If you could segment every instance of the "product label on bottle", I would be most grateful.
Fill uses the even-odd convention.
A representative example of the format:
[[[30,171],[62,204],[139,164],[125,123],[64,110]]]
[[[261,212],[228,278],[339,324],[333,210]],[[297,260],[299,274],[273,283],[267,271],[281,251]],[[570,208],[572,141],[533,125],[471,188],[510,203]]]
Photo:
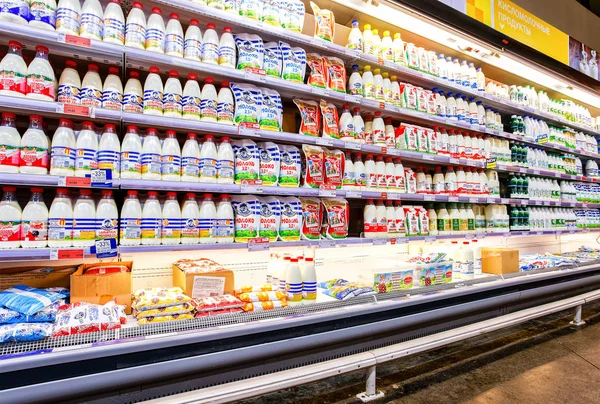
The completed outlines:
[[[181,157],[176,155],[163,155],[162,160],[161,171],[162,175],[168,175],[181,176]]]
[[[377,174],[375,173],[370,173],[368,174],[367,183],[367,187],[372,188],[376,188],[377,186]]]
[[[161,174],[161,155],[154,153],[147,153],[141,155],[141,170],[142,174]]]
[[[234,164],[233,160],[218,160],[217,163],[217,178],[222,179],[231,179],[233,182],[234,174]]]
[[[194,96],[183,96],[182,101],[182,109],[183,117],[196,117],[200,118],[201,111],[200,107],[201,103],[201,98]]]
[[[164,31],[154,28],[148,28],[146,31],[145,46],[146,50],[151,49],[159,49],[164,52],[165,35]]]
[[[127,46],[131,46],[145,48],[146,32],[146,28],[140,24],[132,23],[127,23],[125,27],[125,41]]]
[[[91,241],[96,239],[97,222],[95,218],[74,218],[72,224],[72,234],[73,240],[78,241]]]
[[[162,219],[160,218],[142,218],[141,223],[141,235],[142,239],[151,240],[155,240],[160,238],[161,233],[161,229]]]
[[[139,113],[143,113],[143,98],[137,94],[131,93],[123,95],[123,112]]]
[[[21,224],[20,220],[2,220],[0,223],[0,242],[5,242],[20,241],[20,236]]]
[[[40,74],[29,73],[27,77],[27,93],[30,93],[42,95],[52,98],[54,100],[56,91],[54,79]]]
[[[218,44],[210,43],[203,43],[202,52],[202,62],[217,64],[218,62],[219,54],[218,56],[218,51],[219,47]]]
[[[93,39],[102,40],[103,36],[103,31],[104,25],[101,17],[97,15],[90,13],[82,13],[81,18],[79,30],[79,33],[82,37],[84,33],[87,34],[87,37],[92,37]]]
[[[192,177],[197,178],[199,175],[199,158],[191,157],[182,157],[181,162],[182,160],[182,177]]]
[[[365,83],[363,84],[364,90],[364,97],[366,98],[375,99],[375,88],[373,84],[374,83]]]
[[[123,218],[123,216],[120,220],[120,240],[140,241],[142,232],[141,229],[141,218]]]
[[[204,119],[212,119],[216,120],[217,118],[217,104],[216,100],[208,99],[203,99],[201,102],[201,117]]]
[[[205,240],[206,241],[208,239],[212,239],[214,236],[215,223],[215,219],[207,218],[200,218],[198,223],[199,229],[199,234],[200,238]]]
[[[28,220],[23,220],[21,230],[21,241],[46,241],[48,236],[48,230],[46,221]]]
[[[183,37],[177,34],[170,33],[165,35],[165,53],[177,56],[183,57],[184,42]]]
[[[0,3],[0,13],[5,14],[5,13],[14,15],[22,18],[26,23],[29,19],[29,5],[27,1],[17,0],[5,0]]]
[[[51,169],[61,169],[74,170],[75,166],[75,156],[76,154],[75,149],[67,147],[61,146],[52,146],[51,153]]]
[[[19,146],[8,145],[0,144],[0,166],[8,166],[19,167]]]
[[[56,17],[55,8],[51,7],[51,5],[44,1],[32,1],[30,8],[30,14],[29,21],[38,21],[47,24],[53,28],[55,28],[56,22]]]
[[[219,49],[218,64],[222,66],[235,67],[236,61],[236,51],[234,47],[230,46],[221,46]]]
[[[162,113],[163,109],[163,93],[159,91],[155,90],[144,90],[143,111],[158,111]]]
[[[215,228],[216,236],[217,240],[222,239],[233,239],[234,235],[234,221],[232,217],[227,219],[216,219],[215,224]]]
[[[378,145],[384,145],[386,144],[385,135],[385,130],[375,129],[373,131],[373,144]]]
[[[97,240],[113,238],[117,239],[118,231],[118,218],[101,218],[96,220],[96,238]]]
[[[207,179],[217,179],[217,160],[212,158],[200,158],[199,162],[199,166],[200,178]]]
[[[73,218],[56,218],[50,217],[48,220],[48,241],[58,241],[71,240],[72,238]]]
[[[181,235],[181,218],[162,218],[161,237],[164,239],[180,239]]]
[[[20,72],[9,70],[0,71],[0,90],[7,91],[11,91],[25,95],[27,92],[27,80],[26,75]]]
[[[80,100],[80,104],[84,106],[95,107],[100,107],[102,104],[102,92],[100,89],[93,87],[83,87],[80,92],[79,95]]]
[[[363,172],[356,174],[356,185],[358,186],[365,187],[367,183],[367,177],[365,173]]]
[[[97,150],[84,148],[81,148],[76,151],[75,165],[75,169],[78,170],[89,171],[89,170],[98,168],[97,163]]]
[[[80,92],[79,88],[68,84],[60,84],[58,87],[58,94],[57,101],[61,103],[67,104],[76,105],[80,104],[79,96],[79,92]]]
[[[20,150],[20,159],[19,166],[35,167],[48,168],[48,148],[43,148],[31,146],[23,146]]]
[[[107,169],[111,170],[116,173],[120,172],[120,153],[116,151],[110,150],[99,150],[97,154],[97,164],[99,169]]]
[[[123,43],[125,38],[124,35],[125,27],[124,22],[118,19],[114,18],[104,18],[104,28],[103,37],[105,41],[107,38],[111,38]]]
[[[166,114],[167,112],[181,114],[182,112],[182,98],[180,94],[174,93],[164,93],[163,98],[163,113]]]
[[[117,91],[113,90],[106,89],[102,94],[102,107],[107,109],[120,111],[122,107],[123,99],[123,94]]]
[[[233,123],[234,115],[234,104],[222,102],[217,104],[217,119],[219,123]]]
[[[79,13],[72,9],[67,8],[63,7],[58,7],[56,14],[56,31],[63,32],[69,34],[75,35],[79,35],[80,17]]]
[[[139,152],[129,151],[125,151],[121,153],[121,172],[141,173],[141,169],[140,154]]]
[[[182,223],[181,236],[182,239],[199,238],[200,234],[199,219],[197,218],[182,218],[181,223]]]
[[[184,57],[190,59],[200,60],[201,56],[202,47],[202,43],[196,39],[186,39],[184,42]]]

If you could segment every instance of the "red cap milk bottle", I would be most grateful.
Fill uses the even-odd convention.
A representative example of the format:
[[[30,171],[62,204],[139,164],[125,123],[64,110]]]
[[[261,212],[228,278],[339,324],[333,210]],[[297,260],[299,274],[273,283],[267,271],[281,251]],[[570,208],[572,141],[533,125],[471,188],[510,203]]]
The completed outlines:
[[[199,220],[200,232],[200,244],[210,244],[216,242],[216,234],[217,210],[214,203],[212,194],[203,194],[202,202],[200,208]]]
[[[119,69],[115,67],[109,67],[109,73],[104,82],[102,96],[102,107],[106,109],[121,111],[122,107],[123,99],[123,88],[119,74]]]
[[[124,45],[125,35],[125,18],[121,6],[121,0],[110,0],[105,9],[103,17],[103,23],[104,27],[103,34],[103,41],[120,45]]]
[[[236,47],[234,39],[232,33],[232,29],[229,27],[225,27],[221,36],[219,44],[219,53],[218,62],[220,66],[235,68],[236,66]]]
[[[146,27],[146,18],[143,11],[143,7],[142,3],[138,1],[134,1],[131,9],[127,17],[125,28],[125,46],[143,50],[145,49]]]
[[[217,121],[222,124],[226,124],[233,125],[234,115],[234,104],[232,91],[229,87],[230,83],[228,82],[222,82],[221,87],[218,94],[217,101]]]
[[[166,133],[166,137],[163,142],[161,153],[161,158],[162,162],[161,167],[161,179],[169,181],[181,181],[181,150],[176,136],[176,132],[172,130],[168,130]]]
[[[139,113],[143,113],[143,97],[144,93],[139,78],[139,73],[136,71],[129,71],[129,78],[125,86],[123,97],[122,109],[124,112]]]
[[[185,34],[184,43],[184,58],[199,61],[201,61],[202,41],[202,34],[200,29],[198,20],[194,19],[191,19]]]
[[[95,242],[97,229],[96,206],[94,199],[92,199],[92,191],[89,189],[81,189],[73,210],[73,225],[72,229],[73,242],[73,246],[92,246]]]
[[[201,107],[201,92],[200,87],[197,81],[197,75],[193,73],[190,73],[183,90],[182,105],[182,117],[185,119],[196,120],[200,120],[201,112],[200,105]]]
[[[143,205],[141,227],[142,232],[141,235],[142,239],[141,241],[142,245],[159,245],[161,242],[162,214],[161,204],[158,199],[158,193],[155,191],[150,191]]]
[[[128,126],[127,131],[123,140],[120,157],[120,162],[121,178],[141,179],[141,160],[142,146],[140,137],[138,133],[138,128],[135,126]]]
[[[35,187],[31,189],[31,196],[29,201],[22,213],[21,236],[21,243],[23,248],[43,248],[47,246],[48,240],[48,223],[49,211],[43,199],[43,189]]]
[[[48,170],[48,149],[49,143],[48,138],[42,129],[43,127],[43,122],[41,117],[37,115],[31,115],[29,127],[21,139],[20,148],[20,153],[19,172],[30,174],[47,174]]]
[[[0,9],[0,20],[12,22],[13,23],[27,25],[29,18],[30,13],[29,2],[27,1],[17,1],[11,2],[4,3]]]
[[[201,58],[204,63],[218,64],[219,50],[219,39],[218,35],[215,30],[215,25],[209,22],[203,36],[202,56]]]
[[[81,85],[80,98],[80,104],[84,106],[95,107],[102,107],[102,92],[103,88],[102,81],[98,72],[98,66],[94,64],[88,64],[88,70],[84,77]]]
[[[75,177],[85,177],[90,174],[92,169],[96,169],[98,166],[97,160],[98,146],[98,137],[95,131],[94,123],[88,121],[84,121],[82,129],[77,136],[76,148],[75,171]]]
[[[27,71],[27,92],[26,97],[36,99],[48,101],[54,101],[56,96],[56,81],[53,69],[48,60],[48,55],[49,51],[47,47],[43,46],[36,46],[36,55],[34,59],[29,65]]]
[[[0,125],[0,172],[17,173],[19,172],[19,149],[21,141],[21,137],[15,126],[15,114],[8,112],[2,112],[2,121]]]
[[[119,241],[119,245],[136,246],[141,244],[141,231],[142,209],[138,197],[138,192],[134,190],[129,190],[123,204],[120,217],[119,228],[120,232]]]
[[[106,124],[102,135],[100,139],[98,150],[98,168],[102,169],[111,170],[112,178],[119,178],[120,174],[120,166],[121,146],[116,131],[116,126],[113,124]]]
[[[182,226],[181,231],[181,244],[200,244],[200,227],[201,213],[194,193],[187,193],[183,205],[181,215],[181,222]]]
[[[104,23],[102,6],[98,0],[85,0],[81,9],[81,16],[80,21],[79,36],[86,38],[98,40],[102,40],[104,31]]]
[[[66,188],[58,188],[56,191],[56,195],[50,207],[48,223],[48,247],[72,247],[73,214],[73,209],[70,197],[69,192]]]
[[[163,104],[163,115],[167,117],[182,118],[182,90],[181,83],[178,77],[178,72],[172,69],[169,73],[169,77],[166,82],[164,87]]]
[[[161,180],[162,164],[162,149],[157,130],[153,128],[149,128],[144,139],[141,156],[141,178],[151,180]]]
[[[118,211],[117,206],[113,198],[112,190],[102,190],[102,197],[99,202],[96,211],[96,240],[111,239],[117,239],[118,233]]]
[[[161,243],[164,245],[171,245],[180,244],[181,234],[181,211],[179,203],[177,199],[177,194],[174,192],[167,192],[167,198],[164,203],[162,211]]]
[[[159,75],[159,69],[155,66],[150,66],[149,73],[144,83],[143,102],[143,113],[145,114],[161,116],[163,115],[163,95],[164,91],[162,81]]]
[[[226,194],[222,194],[219,199],[219,202],[217,206],[217,219],[215,225],[215,232],[216,242],[220,244],[234,243],[234,214],[230,196]]]
[[[216,90],[214,86],[214,81],[212,77],[207,77],[201,93],[201,116],[200,120],[208,122],[217,122],[217,98],[218,98]]]
[[[218,155],[213,136],[211,135],[206,135],[200,151],[199,176],[199,182],[208,183],[217,183],[217,163]]]
[[[56,31],[62,33],[79,36],[80,21],[81,7],[79,0],[59,0],[56,12]]]
[[[200,150],[196,134],[191,132],[187,134],[187,139],[183,147],[181,161],[182,165],[181,170],[181,180],[189,182],[199,182],[199,172]]]
[[[79,96],[81,87],[81,82],[77,68],[76,62],[72,60],[67,60],[65,63],[65,67],[62,72],[59,81],[57,101],[65,104],[80,105],[80,100]]]
[[[164,53],[165,37],[165,27],[163,18],[161,14],[161,9],[157,7],[152,7],[152,12],[147,21],[146,29],[145,48],[147,51],[159,53]]]
[[[76,146],[76,139],[73,130],[73,123],[68,119],[60,119],[59,126],[53,135],[52,142],[50,168],[50,175],[67,176],[73,176],[75,172]]]
[[[0,203],[0,249],[16,248],[21,246],[21,240],[20,236],[22,213],[21,208],[18,203],[16,197],[16,187],[2,187],[3,195],[2,200]]]
[[[184,47],[184,36],[182,27],[179,21],[179,15],[175,13],[171,13],[165,30],[165,54],[179,57],[183,57]]]
[[[27,80],[28,68],[22,56],[22,44],[16,41],[8,41],[8,52],[2,59],[0,62],[0,95],[7,95],[24,97],[27,92]]]

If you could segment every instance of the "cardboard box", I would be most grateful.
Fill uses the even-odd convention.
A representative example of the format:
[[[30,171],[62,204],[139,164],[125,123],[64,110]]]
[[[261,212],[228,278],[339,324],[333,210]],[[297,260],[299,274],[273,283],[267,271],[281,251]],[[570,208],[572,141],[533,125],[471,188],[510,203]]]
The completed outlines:
[[[176,265],[173,265],[173,286],[180,287],[187,296],[194,298],[206,297],[211,296],[234,293],[234,276],[233,271],[227,270],[204,272],[186,273]]]
[[[38,288],[61,287],[70,289],[70,275],[76,271],[77,267],[72,265],[62,266],[34,266],[11,268],[5,268],[0,271],[0,290],[4,290],[19,284],[23,284],[27,286]],[[50,272],[40,270],[40,269],[53,268]]]
[[[79,267],[76,272],[71,275],[70,280],[71,302],[86,302],[96,304],[103,304],[113,299],[116,299],[117,304],[126,306],[125,312],[131,315],[131,298],[132,294],[131,285],[131,272],[133,261],[124,261],[122,262],[108,262],[92,264],[84,264]],[[114,265],[123,265],[128,267],[130,271],[128,272],[100,275],[84,275],[84,271],[94,266],[112,266]]]
[[[482,248],[482,272],[492,274],[506,274],[519,272],[519,250],[515,249],[501,248]]]

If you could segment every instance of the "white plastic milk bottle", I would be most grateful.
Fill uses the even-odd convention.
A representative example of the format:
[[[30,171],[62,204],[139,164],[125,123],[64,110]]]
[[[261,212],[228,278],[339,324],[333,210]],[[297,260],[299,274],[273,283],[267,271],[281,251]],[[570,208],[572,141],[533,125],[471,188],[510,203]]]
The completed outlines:
[[[171,13],[165,31],[165,54],[179,57],[183,57],[184,47],[184,35],[182,27],[179,21],[179,16],[175,13]]]
[[[73,209],[73,225],[72,230],[73,246],[89,246],[94,245],[96,237],[96,230],[97,226],[96,217],[96,205],[93,199],[91,190],[87,189],[82,189]]]
[[[194,193],[187,193],[186,198],[183,204],[181,216],[181,222],[182,226],[181,231],[181,244],[197,244],[201,241],[199,236],[200,230],[199,222],[200,214],[200,210]]]
[[[152,52],[160,53],[164,53],[165,37],[165,25],[161,13],[161,9],[157,7],[152,7],[152,13],[148,19],[146,28],[145,49]]]
[[[97,158],[98,162],[98,169],[104,169],[111,170],[112,178],[119,178],[120,174],[120,164],[121,148],[119,139],[116,132],[116,128],[114,124],[106,124],[102,135],[100,139]]]
[[[76,177],[84,177],[90,173],[92,169],[97,169],[98,138],[93,123],[86,120],[83,124],[83,128],[79,133],[77,137],[76,147],[75,174]]]
[[[181,228],[181,211],[179,203],[177,199],[177,194],[174,192],[168,192],[166,201],[164,203],[162,211],[161,243],[164,245],[180,244]]]
[[[218,35],[215,30],[215,26],[213,23],[209,23],[203,35],[202,41],[203,45],[202,50],[202,56],[201,58],[202,62],[214,64],[218,64],[219,54],[219,43],[220,43]]]
[[[0,125],[0,172],[13,173],[19,173],[19,149],[21,142],[21,137],[15,126],[16,115],[9,112],[2,112],[2,121]]]
[[[49,210],[48,229],[48,247],[70,247],[72,243],[73,210],[69,192],[66,188],[58,188],[54,199]]]
[[[216,146],[214,142],[214,137],[211,135],[206,135],[202,144],[200,151],[199,176],[199,182],[208,183],[217,183],[217,158],[218,158]]]
[[[138,192],[134,190],[129,190],[123,204],[121,211],[119,227],[120,231],[119,242],[120,245],[132,246],[141,245],[141,231],[142,209],[138,196]]]
[[[213,200],[212,194],[203,194],[203,199],[200,208],[199,222],[200,228],[200,244],[210,244],[216,242],[215,234],[216,232],[217,210]]]
[[[22,212],[21,235],[21,245],[25,248],[43,248],[47,246],[48,240],[48,223],[49,211],[43,199],[43,188],[30,188],[31,196],[29,201]]]
[[[103,35],[103,40],[106,42],[113,43],[119,45],[123,45],[125,41],[125,18],[120,4],[120,0],[110,0],[105,9],[103,19],[104,28]]]
[[[229,86],[229,82],[222,82],[221,87],[218,94],[217,103],[217,120],[219,123],[233,125],[234,110],[234,106],[233,95]]]
[[[79,0],[59,0],[56,13],[56,32],[72,35],[79,35],[81,8]]]
[[[76,140],[73,130],[73,125],[71,121],[67,119],[60,119],[59,126],[56,130],[53,136],[51,150],[50,175],[67,176],[73,176],[75,172]]]
[[[111,239],[117,239],[118,233],[118,209],[113,197],[112,190],[102,190],[102,197],[98,204],[96,212],[96,240]]]
[[[225,27],[219,43],[219,51],[218,62],[220,66],[235,68],[236,64],[236,47],[234,39],[232,33],[232,29],[229,27]]]
[[[106,109],[115,110],[119,111],[122,109],[123,95],[123,88],[119,74],[119,69],[115,67],[109,67],[109,74],[106,78],[104,83],[102,95],[102,107]]]
[[[53,31],[55,30],[56,22],[56,4],[55,0],[34,0],[30,2],[29,25],[38,28]]]
[[[160,244],[161,238],[162,216],[162,212],[161,205],[158,199],[158,193],[155,191],[148,192],[148,196],[143,205],[141,226],[142,230],[142,245],[156,245]]]
[[[192,18],[189,23],[188,29],[186,31],[184,41],[184,58],[201,61],[202,43],[202,34],[200,29],[198,20]]]
[[[27,68],[27,93],[26,97],[36,99],[48,101],[54,101],[56,96],[56,80],[53,69],[48,60],[48,55],[49,51],[47,47],[43,46],[36,46],[36,55],[34,59]]]
[[[216,90],[214,86],[214,81],[212,77],[207,77],[201,93],[201,116],[200,120],[207,122],[217,122],[217,94]]]
[[[141,83],[139,80],[139,73],[136,71],[129,71],[129,78],[125,86],[123,98],[122,109],[124,112],[139,113],[143,113],[143,96],[144,94]]]
[[[197,79],[197,75],[194,73],[190,73],[183,90],[182,105],[182,117],[185,119],[196,120],[200,120],[201,110],[200,111],[201,101],[201,91]]]
[[[135,126],[128,126],[127,131],[122,143],[120,160],[121,178],[141,179],[141,160],[142,146],[140,137],[138,133],[138,128]]]
[[[234,164],[235,156],[232,148],[231,141],[229,137],[223,137],[219,145],[217,155],[217,183],[224,184],[234,184]]]
[[[127,17],[125,28],[125,46],[127,46],[138,49],[145,49],[146,31],[146,18],[143,11],[143,6],[141,2],[135,1]]]
[[[103,88],[102,81],[98,72],[98,66],[94,64],[88,64],[88,70],[82,81],[80,95],[80,102],[82,106],[101,107],[102,103],[102,90]]]
[[[230,196],[226,194],[222,194],[217,207],[217,220],[215,225],[216,239],[217,243],[222,244],[234,243],[234,214],[231,202]]]
[[[24,97],[27,92],[27,75],[28,71],[27,66],[22,57],[22,44],[16,41],[8,41],[8,51],[0,63],[0,95],[7,95]]]
[[[144,85],[143,108],[143,113],[145,114],[163,116],[163,86],[162,81],[159,75],[159,69],[155,66],[151,66],[149,70],[150,74],[146,78]]]
[[[62,72],[59,81],[57,101],[65,104],[80,105],[80,100],[79,96],[81,87],[81,82],[77,68],[76,62],[72,60],[67,60],[65,63],[65,67]]]
[[[81,15],[79,31],[79,35],[84,38],[102,40],[104,31],[103,14],[102,6],[98,0],[85,0],[81,10]]]
[[[186,141],[182,149],[181,158],[182,165],[181,170],[181,180],[189,182],[199,182],[199,172],[200,148],[197,139],[197,135],[194,133],[188,133]]]
[[[20,151],[19,172],[30,174],[47,174],[48,170],[48,152],[49,142],[47,137],[43,130],[43,124],[42,117],[37,115],[31,115],[29,127],[22,137],[20,145]]]
[[[2,187],[3,197],[0,203],[0,249],[18,248],[21,244],[20,234],[21,226],[22,212],[16,198],[16,187]]]
[[[169,73],[169,77],[166,82],[164,87],[163,102],[163,115],[167,117],[182,118],[182,90],[181,83],[179,80],[177,71],[171,70]]]
[[[153,128],[149,128],[146,133],[143,143],[141,158],[142,179],[155,180],[161,180],[161,157],[162,149],[157,130]]]
[[[166,137],[163,142],[161,154],[161,158],[162,162],[161,167],[161,179],[169,181],[181,181],[181,150],[176,136],[176,132],[172,130],[168,130],[166,133]]]

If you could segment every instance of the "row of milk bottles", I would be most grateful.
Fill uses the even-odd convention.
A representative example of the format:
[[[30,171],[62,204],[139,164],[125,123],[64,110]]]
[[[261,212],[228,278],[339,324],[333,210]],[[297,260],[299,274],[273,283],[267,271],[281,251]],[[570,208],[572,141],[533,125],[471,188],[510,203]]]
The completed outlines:
[[[272,285],[275,290],[287,292],[288,296],[288,304],[308,303],[316,301],[317,295],[317,278],[315,266],[315,258],[304,255],[281,254],[272,253],[267,265],[266,276],[266,283]]]
[[[552,201],[559,201],[561,200],[568,201],[576,199],[568,197],[574,190],[570,182],[563,181],[559,184],[557,180],[545,178],[530,177],[528,185],[528,195],[531,200]]]
[[[400,201],[395,201],[387,200],[387,201],[368,199],[363,209],[363,222],[372,226],[368,227],[366,225],[363,234],[364,238],[386,238],[400,236],[406,236],[405,215],[404,209]]]
[[[453,280],[469,280],[474,279],[476,275],[482,275],[482,248],[477,240],[472,240],[470,241],[464,241],[459,243],[458,241],[451,241],[449,246],[443,245],[447,248],[442,249],[448,252],[448,256],[453,260],[452,271]]]
[[[437,205],[437,209],[431,204],[428,208],[428,213],[430,225],[430,235],[457,235],[474,234],[481,235],[486,232],[486,224],[485,207],[481,205],[477,205],[458,203],[442,203]]]
[[[487,196],[493,193],[499,183],[495,171],[489,170],[486,175],[483,169],[471,168],[459,166],[455,168],[451,166],[447,167],[444,175],[441,166],[437,166],[432,176],[430,171],[419,166],[414,174],[411,169],[407,178],[408,188],[412,190],[411,180],[412,176],[416,185],[416,193],[421,194],[443,195],[454,196]]]
[[[118,211],[111,190],[103,190],[101,198],[97,205],[92,197],[92,192],[88,189],[80,190],[78,199],[73,203],[69,191],[64,188],[58,188],[54,199],[49,210],[44,202],[42,188],[31,188],[31,198],[22,211],[16,199],[16,189],[12,187],[3,187],[3,198],[0,204],[0,220],[2,231],[0,237],[0,248],[14,248],[18,247],[31,248],[83,246],[90,246],[100,239],[118,238]]]
[[[22,56],[22,44],[16,41],[9,41],[8,46],[8,51],[0,62],[0,95],[5,95],[23,97],[41,100],[54,101],[56,94],[58,84],[55,77],[53,69],[48,59],[49,49],[44,46],[36,46],[36,53],[35,57],[28,66]]]
[[[579,221],[578,217],[574,209],[562,208],[534,207],[529,207],[529,228],[531,231],[538,230],[572,230],[576,229]]]

